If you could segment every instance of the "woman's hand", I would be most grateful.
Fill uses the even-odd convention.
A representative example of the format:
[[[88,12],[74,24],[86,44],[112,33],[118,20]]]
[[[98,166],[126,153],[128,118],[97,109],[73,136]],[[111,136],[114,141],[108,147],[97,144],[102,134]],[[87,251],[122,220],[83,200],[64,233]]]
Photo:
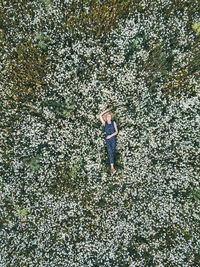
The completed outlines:
[[[105,138],[108,139],[112,138],[111,137],[111,135],[109,135]]]
[[[99,115],[97,115],[97,118],[101,117],[99,116],[103,116],[103,115],[111,110],[111,108],[108,108]]]

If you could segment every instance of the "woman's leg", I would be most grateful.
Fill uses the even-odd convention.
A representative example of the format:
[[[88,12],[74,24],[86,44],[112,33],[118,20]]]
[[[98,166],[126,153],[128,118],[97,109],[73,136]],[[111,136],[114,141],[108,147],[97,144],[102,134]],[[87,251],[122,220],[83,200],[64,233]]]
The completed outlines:
[[[116,147],[116,140],[113,140],[111,143],[111,148],[114,156],[115,153]]]
[[[106,144],[107,148],[108,156],[109,154],[109,159],[111,166],[112,169],[114,162],[114,156],[112,147],[112,143],[111,142],[107,142]]]
[[[114,140],[109,140],[107,143],[107,150],[109,155],[109,159],[111,167],[111,169],[114,169],[114,157],[116,146],[116,140],[112,139]]]
[[[111,145],[112,152],[113,156],[113,163],[114,161],[115,154],[116,146],[116,140],[112,140]],[[114,169],[114,164],[111,164],[111,169]]]

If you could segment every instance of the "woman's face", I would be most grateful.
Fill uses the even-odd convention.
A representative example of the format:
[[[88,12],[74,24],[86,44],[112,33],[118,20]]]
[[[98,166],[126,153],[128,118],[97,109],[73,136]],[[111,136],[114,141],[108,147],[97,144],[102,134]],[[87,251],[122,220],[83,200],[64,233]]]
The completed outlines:
[[[107,121],[109,121],[110,123],[111,119],[111,115],[109,113],[107,116]]]

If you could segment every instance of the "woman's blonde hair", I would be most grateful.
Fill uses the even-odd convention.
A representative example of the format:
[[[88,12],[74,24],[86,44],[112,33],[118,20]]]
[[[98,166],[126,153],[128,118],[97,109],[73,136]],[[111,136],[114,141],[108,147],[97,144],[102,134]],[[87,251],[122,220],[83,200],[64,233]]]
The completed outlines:
[[[102,116],[105,122],[107,122],[107,115],[111,115],[111,119],[112,121],[114,116],[112,112],[108,112],[106,113]]]

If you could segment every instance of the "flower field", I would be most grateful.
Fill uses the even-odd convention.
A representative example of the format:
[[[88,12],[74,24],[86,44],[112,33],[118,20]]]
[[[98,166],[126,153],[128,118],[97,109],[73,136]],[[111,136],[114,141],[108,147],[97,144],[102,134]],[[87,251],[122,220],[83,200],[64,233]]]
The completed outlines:
[[[197,0],[126,1],[122,0],[98,1],[86,0],[63,1],[59,0],[4,1],[0,5],[0,39],[1,45],[0,56],[1,60],[0,69],[0,125],[1,129],[0,166],[0,267],[36,267],[55,267],[59,266],[72,267],[89,267],[200,266],[200,195],[199,176],[200,172],[199,103],[200,66],[199,49],[200,26]],[[111,175],[108,155],[104,143],[104,128],[97,116],[108,107],[111,107],[118,130],[115,163],[116,174]]]

